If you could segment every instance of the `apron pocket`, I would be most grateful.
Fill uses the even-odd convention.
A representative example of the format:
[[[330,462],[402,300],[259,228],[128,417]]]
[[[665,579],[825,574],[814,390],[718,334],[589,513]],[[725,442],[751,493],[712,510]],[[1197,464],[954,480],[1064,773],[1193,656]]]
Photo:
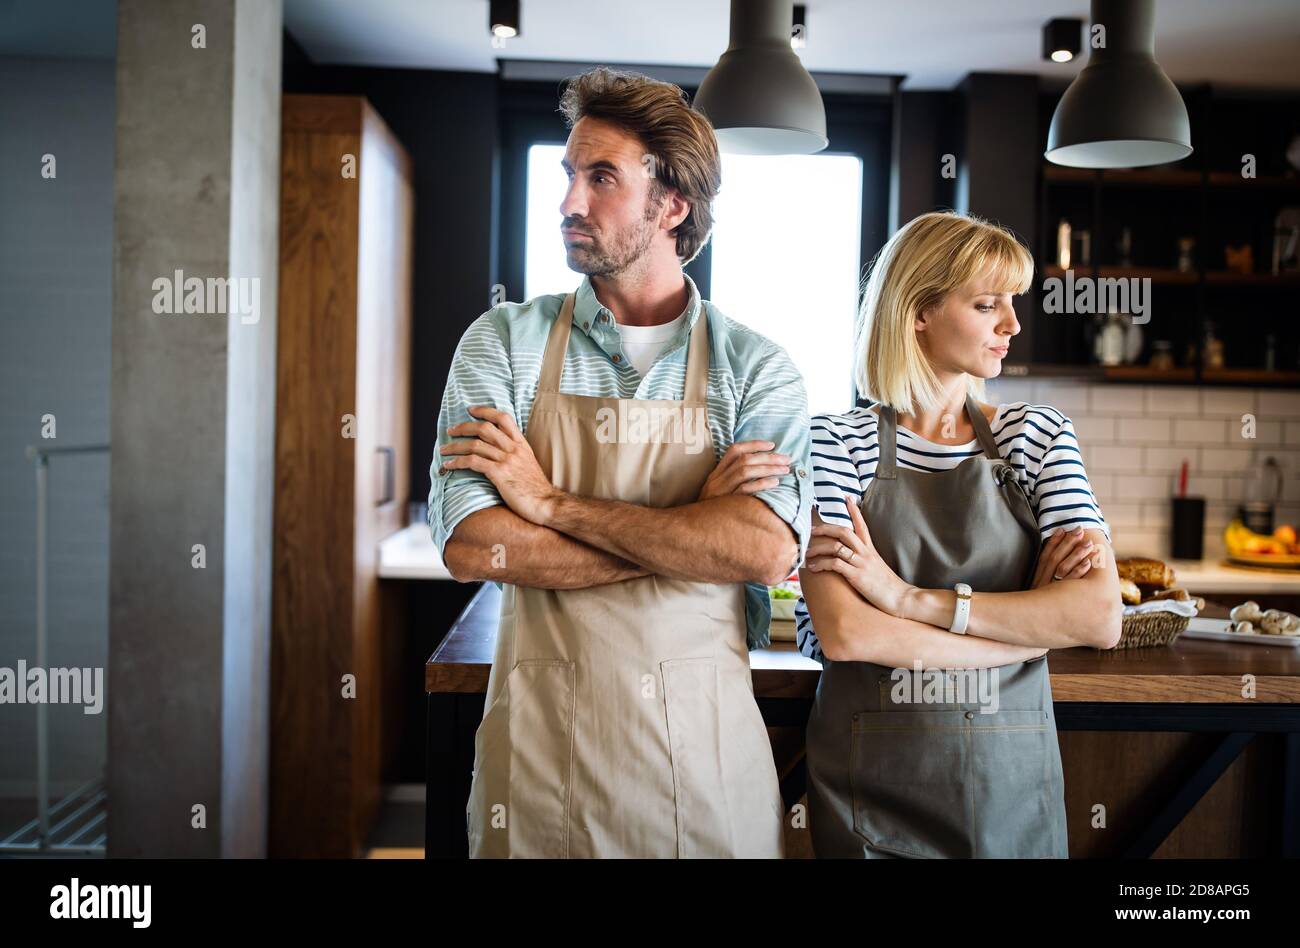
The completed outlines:
[[[1032,855],[1023,849],[1047,850],[1052,843],[1051,763],[1060,757],[1047,711],[1007,710],[985,715],[976,710],[863,711],[853,716],[850,767],[854,828],[870,847],[885,852],[921,858],[957,858]]]
[[[471,854],[551,858],[568,856],[568,827],[575,704],[575,663],[561,660],[529,660],[518,663],[508,674],[503,692],[487,711],[475,735],[475,772],[467,813]]]
[[[726,857],[734,852],[726,787],[722,771],[721,697],[717,665],[713,659],[681,659],[661,662],[676,807],[678,857]]]

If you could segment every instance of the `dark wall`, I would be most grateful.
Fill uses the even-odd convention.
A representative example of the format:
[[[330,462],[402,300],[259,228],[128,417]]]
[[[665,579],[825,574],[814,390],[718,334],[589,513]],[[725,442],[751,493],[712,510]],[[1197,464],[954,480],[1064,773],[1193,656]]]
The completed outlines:
[[[412,160],[415,196],[411,394],[410,470],[411,500],[427,500],[437,414],[455,346],[469,323],[488,308],[492,285],[496,282],[494,226],[497,217],[493,201],[497,148],[497,78],[495,74],[326,66],[314,65],[291,36],[285,34],[283,92],[365,95],[405,146]]]
[[[897,94],[895,105],[891,183],[890,234],[909,221],[926,212],[954,208],[956,177],[944,177],[943,155],[961,156],[958,125],[960,98],[956,93],[944,91],[904,92]]]

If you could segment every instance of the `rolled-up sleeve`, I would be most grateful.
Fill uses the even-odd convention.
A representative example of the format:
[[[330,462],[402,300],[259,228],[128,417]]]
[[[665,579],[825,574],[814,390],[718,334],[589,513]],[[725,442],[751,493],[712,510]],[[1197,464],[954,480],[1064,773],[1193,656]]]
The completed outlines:
[[[802,377],[787,353],[779,345],[772,344],[747,381],[738,411],[733,441],[765,440],[775,444],[774,452],[790,456],[790,471],[776,487],[754,494],[789,525],[798,539],[799,549],[796,564],[803,561],[810,533],[810,509],[812,493],[809,420],[807,398]]]
[[[441,555],[457,524],[471,513],[503,503],[499,493],[486,476],[479,472],[460,469],[443,471],[439,448],[454,440],[446,431],[453,425],[474,420],[468,410],[471,405],[489,405],[518,417],[514,403],[513,373],[504,334],[506,330],[504,318],[498,310],[491,310],[476,319],[463,334],[454,354],[438,418],[437,436],[430,468],[431,486],[428,503],[428,521],[432,537]]]

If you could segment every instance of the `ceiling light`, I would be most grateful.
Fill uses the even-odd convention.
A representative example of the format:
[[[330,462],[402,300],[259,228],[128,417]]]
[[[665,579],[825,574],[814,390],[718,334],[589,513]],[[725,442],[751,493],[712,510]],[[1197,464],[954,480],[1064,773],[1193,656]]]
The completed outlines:
[[[791,49],[801,49],[807,46],[806,5],[802,4],[795,4],[793,10],[793,23],[791,35]]]
[[[1184,158],[1192,152],[1188,114],[1179,92],[1154,59],[1154,0],[1091,0],[1091,33],[1103,26],[1104,46],[1091,41],[1088,63],[1063,94],[1051,121],[1045,156],[1051,162],[1065,166],[1089,168],[1123,168],[1163,164]]]
[[[811,154],[827,148],[825,108],[816,84],[792,49],[793,0],[731,0],[729,46],[701,83],[693,104],[707,116],[715,129],[721,151],[742,154]]]
[[[1074,18],[1054,18],[1045,24],[1042,35],[1042,58],[1062,63],[1071,61],[1080,51],[1080,40],[1084,21]]]
[[[512,38],[520,35],[520,0],[490,0],[489,21],[490,32],[494,37],[503,38]]]

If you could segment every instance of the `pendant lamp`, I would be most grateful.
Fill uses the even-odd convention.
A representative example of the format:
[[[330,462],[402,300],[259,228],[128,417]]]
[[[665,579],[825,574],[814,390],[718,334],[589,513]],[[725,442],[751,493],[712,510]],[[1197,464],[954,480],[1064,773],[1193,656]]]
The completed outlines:
[[[1154,58],[1154,0],[1091,0],[1091,24],[1105,26],[1105,47],[1093,48],[1091,28],[1088,33],[1089,61],[1058,102],[1049,130],[1045,158],[1057,165],[1086,168],[1125,168],[1167,163],[1181,159],[1192,153],[1188,113],[1179,93]]]
[[[824,105],[816,84],[792,49],[793,0],[731,0],[729,46],[700,85],[693,104],[713,123],[721,151],[742,154],[812,154],[828,146]]]

